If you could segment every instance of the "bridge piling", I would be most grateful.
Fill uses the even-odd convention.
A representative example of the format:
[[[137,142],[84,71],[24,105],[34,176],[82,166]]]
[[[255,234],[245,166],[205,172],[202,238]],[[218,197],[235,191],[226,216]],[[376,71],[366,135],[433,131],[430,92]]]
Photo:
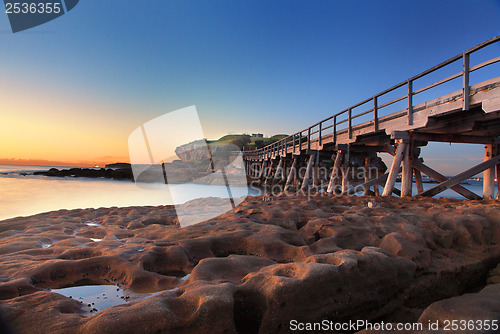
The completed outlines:
[[[274,159],[270,159],[271,161],[267,171],[265,173],[265,179],[264,184],[268,184],[268,181],[272,178],[273,174]]]
[[[337,184],[339,179],[339,175],[340,169],[343,163],[344,156],[344,152],[342,150],[338,150],[336,154],[335,160],[328,186],[327,191],[328,194],[332,194],[334,191],[335,187]]]
[[[389,196],[392,194],[397,177],[399,173],[399,168],[404,157],[407,152],[407,148],[408,144],[404,142],[401,138],[398,142],[398,145],[389,174],[388,178],[386,182],[382,196]]]
[[[412,183],[413,175],[412,159],[413,151],[410,155],[410,151],[412,151],[412,144],[411,140],[406,146],[402,162],[401,193],[401,197],[412,197],[412,187],[413,181]]]
[[[269,183],[268,177],[274,173],[273,182],[285,182],[285,191],[293,187],[297,190],[322,187],[323,182],[327,181],[326,194],[332,194],[341,182],[341,193],[353,194],[362,192],[366,195],[379,193],[379,185],[383,188],[382,195],[387,196],[394,194],[404,197],[414,195],[412,189],[414,178],[418,196],[433,196],[448,188],[469,199],[482,199],[478,195],[461,186],[460,182],[479,173],[483,173],[483,194],[485,199],[496,197],[500,200],[500,182],[497,190],[494,183],[500,176],[500,77],[491,70],[488,80],[470,85],[469,78],[470,74],[491,65],[500,63],[500,57],[492,58],[478,64],[470,64],[472,54],[490,45],[500,45],[500,36],[497,36],[352,106],[336,113],[309,127],[260,149],[244,151],[243,156],[258,166],[252,172],[263,182]],[[469,143],[486,145],[483,162],[449,179],[423,163],[419,147],[424,146],[429,142]],[[378,153],[385,151],[394,156],[389,172],[381,175],[382,168],[377,168],[376,176],[359,174],[362,170],[366,172],[371,168],[370,159]],[[460,77],[463,81],[459,89],[429,100],[413,97]],[[429,78],[428,75],[458,62],[462,62],[462,71],[423,87],[419,85],[421,78]],[[406,108],[387,114],[385,108],[403,100],[407,102]],[[424,191],[422,173],[440,183],[436,186]],[[390,94],[406,87],[406,94],[391,100]],[[329,160],[334,159],[332,172],[325,173],[323,167],[330,164],[321,159]],[[401,191],[393,186],[401,173]],[[289,173],[286,167],[289,162],[291,166]],[[415,104],[416,99],[424,102]],[[304,176],[304,162],[307,166]],[[271,163],[270,169],[264,168]]]
[[[310,154],[309,159],[307,165],[306,171],[302,182],[301,190],[304,191],[308,189],[309,183],[311,176],[312,172],[312,168],[314,164],[315,156],[315,154]]]
[[[279,159],[278,167],[277,165],[276,171],[274,175],[274,180],[281,179],[284,172],[283,171],[284,159],[285,158],[281,157]]]
[[[319,183],[319,177],[320,179],[319,172],[320,172],[319,167],[319,158],[320,154],[319,153],[315,155],[315,160],[312,171],[312,176],[313,182],[312,187],[315,189],[319,188],[320,184]]]
[[[294,155],[293,160],[290,170],[284,189],[284,191],[287,191],[291,186],[294,179],[295,178],[296,178],[297,157],[295,156]]]
[[[495,170],[495,166],[484,170],[483,175],[483,199],[493,199],[494,197]],[[494,148],[492,144],[485,145],[484,160],[485,162],[494,158]]]

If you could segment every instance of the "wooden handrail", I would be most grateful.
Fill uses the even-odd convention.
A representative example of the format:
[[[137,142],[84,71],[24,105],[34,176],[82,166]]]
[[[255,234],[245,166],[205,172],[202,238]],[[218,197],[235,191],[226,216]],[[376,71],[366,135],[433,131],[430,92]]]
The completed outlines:
[[[303,130],[260,149],[244,154],[255,156],[264,154],[273,153],[275,148],[279,152],[281,146],[285,145],[284,153],[287,154],[287,142],[291,143],[291,147],[295,154],[297,146],[300,152],[302,149],[302,133],[307,132],[308,143],[306,148],[310,149],[311,135],[320,133],[319,143],[322,143],[322,133],[331,128],[333,129],[334,142],[336,142],[337,126],[348,121],[348,127],[345,129],[351,136],[353,127],[352,120],[373,112],[373,122],[377,132],[379,120],[378,111],[383,108],[406,99],[408,100],[408,114],[409,122],[412,122],[413,96],[450,81],[463,76],[464,92],[464,110],[468,110],[468,102],[469,96],[465,97],[469,88],[469,73],[492,64],[500,62],[500,57],[493,58],[482,63],[469,68],[469,55],[485,47],[500,41],[500,36],[496,36],[457,55],[435,66],[385,90],[346,109],[318,122]],[[429,85],[414,91],[412,90],[414,81],[438,70],[459,60],[463,60],[463,71],[460,72]],[[404,86],[408,86],[408,93],[391,101],[378,105],[378,101],[380,97]],[[352,110],[373,100],[374,107],[366,111],[352,115]],[[346,119],[337,122],[337,117],[346,113],[348,114]],[[323,126],[323,124],[333,119],[333,124],[328,126]],[[313,131],[311,130],[318,125],[319,130]],[[298,136],[298,145],[295,144],[295,137]]]

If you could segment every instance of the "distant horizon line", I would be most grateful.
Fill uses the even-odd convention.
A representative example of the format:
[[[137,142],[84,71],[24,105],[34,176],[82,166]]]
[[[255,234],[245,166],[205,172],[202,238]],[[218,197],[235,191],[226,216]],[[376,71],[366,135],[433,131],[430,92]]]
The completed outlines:
[[[119,163],[130,163],[129,161],[125,161],[125,159],[121,159],[117,161],[112,162],[108,161],[61,161],[55,160],[33,159],[15,159],[11,158],[7,159],[3,158],[0,158],[0,164],[5,165],[31,166],[50,166],[73,167],[91,167],[100,166],[104,167],[105,165]]]

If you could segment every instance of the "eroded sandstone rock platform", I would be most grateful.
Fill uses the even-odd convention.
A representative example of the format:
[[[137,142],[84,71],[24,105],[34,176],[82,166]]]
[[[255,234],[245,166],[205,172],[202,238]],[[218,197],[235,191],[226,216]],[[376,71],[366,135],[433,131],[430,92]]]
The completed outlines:
[[[500,206],[499,202],[423,199],[378,198],[283,197],[265,203],[260,197],[249,198],[233,211],[201,224],[180,229],[172,206],[65,210],[0,221],[0,315],[11,332],[33,333],[287,333],[291,319],[308,322],[326,319],[338,322],[361,319],[373,321],[400,322],[434,319],[451,314],[457,317],[481,316],[479,305],[489,304],[488,317],[500,318],[500,309],[487,303],[498,297],[500,269],[493,270],[500,261]],[[74,285],[113,284],[138,293],[160,292],[151,297],[118,305],[90,314],[78,300],[63,296],[50,290]],[[459,301],[448,301],[452,297],[465,299],[462,309],[449,310]]]

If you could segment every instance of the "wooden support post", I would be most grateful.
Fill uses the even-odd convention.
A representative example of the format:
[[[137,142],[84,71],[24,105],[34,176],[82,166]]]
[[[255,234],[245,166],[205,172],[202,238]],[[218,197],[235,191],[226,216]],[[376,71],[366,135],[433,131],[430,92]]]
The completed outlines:
[[[423,173],[435,180],[439,182],[443,182],[449,179],[448,178],[431,168],[424,164],[419,160],[413,160],[413,167]],[[450,189],[463,196],[468,199],[475,200],[480,200],[481,197],[465,188],[457,184],[451,187]],[[393,147],[387,144],[384,149],[388,153],[394,156],[396,153]]]
[[[410,152],[411,148],[411,143],[406,146],[403,158],[402,165],[403,163],[402,171],[402,175],[401,182],[402,180],[401,191],[401,197],[411,197],[412,195],[413,172],[412,161]]]
[[[500,200],[500,163],[496,165],[496,171],[497,189],[496,200]],[[500,144],[497,144],[496,147],[495,155],[500,155]]]
[[[313,172],[313,188],[315,188],[319,187],[319,154],[316,154],[315,160],[316,160],[314,164],[312,174]]]
[[[349,139],[352,139],[352,110],[350,107],[348,110],[348,135]]]
[[[333,116],[333,143],[336,144],[337,142],[337,134],[336,127],[337,125],[336,120],[337,116]]]
[[[265,183],[266,185],[271,178],[273,170],[274,162],[275,161],[271,159],[271,162],[268,170],[265,176]]]
[[[308,162],[305,175],[302,183],[301,190],[303,190],[303,191],[308,189],[310,178],[311,178],[312,168],[314,164],[314,162],[315,154],[311,154]]]
[[[318,128],[319,136],[319,146],[321,149],[322,145],[322,122],[320,122],[319,125],[319,130]]]
[[[416,183],[417,190],[417,194],[419,194],[423,192],[424,191],[422,179],[421,172],[417,169],[415,168],[413,169]]]
[[[284,173],[283,170],[283,157],[280,157],[280,159],[274,175],[274,178],[276,179],[280,178],[279,179],[283,178],[280,176]]]
[[[283,183],[283,185],[286,181],[286,160],[287,159],[283,158],[282,171],[281,176],[281,180]]]
[[[399,169],[400,166],[405,154],[408,144],[400,141],[398,145],[397,149],[389,174],[382,196],[389,196],[391,195],[395,185]]]
[[[408,125],[413,125],[413,81],[409,79],[407,84],[408,86],[408,93],[407,97],[408,107],[407,115]]]
[[[490,168],[486,169],[483,173],[483,199],[493,199],[495,190],[494,182],[495,176],[495,165]],[[491,160],[493,157],[493,145],[489,144],[485,146],[484,162]]]
[[[340,150],[337,152],[334,164],[328,186],[327,191],[328,194],[332,194],[337,183],[339,178],[340,170],[340,169],[342,165],[344,156],[344,152]]]
[[[346,163],[346,161],[344,161],[344,163],[342,167],[342,181],[341,190],[342,194],[345,194],[347,191],[349,187],[348,176],[348,167]]]
[[[308,131],[308,137],[307,141],[308,139],[307,149],[308,151],[311,150],[311,129],[309,126]]]
[[[463,56],[463,72],[462,76],[463,86],[463,103],[462,108],[465,112],[465,110],[469,110],[470,104],[470,94],[469,77],[470,55],[464,51]]]
[[[369,167],[370,163],[370,159],[369,155],[365,157],[365,166],[368,167]],[[364,196],[368,196],[370,191],[369,187],[365,187],[364,190]],[[365,172],[365,177],[364,179],[365,185],[369,180],[367,173],[368,169],[366,169]]]
[[[287,191],[288,189],[291,185],[295,176],[296,172],[297,161],[297,157],[294,157],[293,160],[292,164],[285,186],[284,191]]]
[[[260,171],[259,170],[258,178],[260,179],[264,176],[265,170],[267,164],[267,160],[263,160]]]
[[[496,169],[497,187],[497,191],[496,200],[500,200],[500,164],[497,164]],[[499,155],[500,153],[500,147],[499,149]]]

